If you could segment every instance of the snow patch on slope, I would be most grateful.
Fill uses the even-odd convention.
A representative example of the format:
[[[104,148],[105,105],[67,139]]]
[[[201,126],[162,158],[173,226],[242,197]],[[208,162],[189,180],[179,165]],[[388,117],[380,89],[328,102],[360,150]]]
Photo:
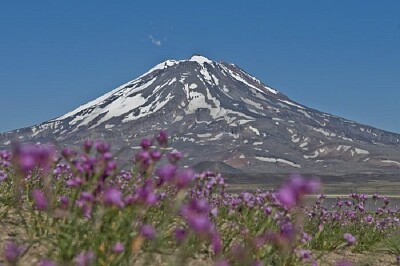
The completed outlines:
[[[285,159],[269,157],[255,157],[255,159],[266,162],[275,163],[283,163],[296,168],[301,168],[301,166],[300,165]]]
[[[205,63],[210,64],[211,64],[214,62],[209,59],[203,56],[197,55],[195,55],[191,57],[189,61],[196,62],[203,66]]]
[[[259,136],[260,134],[259,130],[258,129],[251,126],[249,126],[249,129],[253,131],[255,134]]]

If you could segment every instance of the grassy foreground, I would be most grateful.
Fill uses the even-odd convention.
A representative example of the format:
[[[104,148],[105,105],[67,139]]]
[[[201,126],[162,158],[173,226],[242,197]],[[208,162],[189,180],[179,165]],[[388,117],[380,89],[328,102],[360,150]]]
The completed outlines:
[[[321,194],[315,204],[303,204],[303,199],[308,195],[320,191],[320,181],[299,176],[293,176],[276,191],[256,191],[231,194],[226,192],[226,185],[222,176],[209,172],[196,174],[192,170],[178,167],[183,153],[167,150],[168,138],[166,132],[161,132],[153,139],[142,139],[141,144],[142,149],[133,157],[131,171],[119,170],[108,143],[85,141],[80,152],[67,148],[58,153],[53,147],[33,145],[15,146],[13,151],[0,151],[0,218],[2,229],[0,258],[9,265],[255,265],[328,265],[352,265],[354,254],[380,254],[388,259],[379,264],[396,264],[397,257],[400,253],[399,210],[391,207],[390,200],[386,197],[375,195],[351,194],[347,197],[338,198],[332,206],[324,205],[325,196]],[[366,210],[367,201],[377,206],[374,211]]]

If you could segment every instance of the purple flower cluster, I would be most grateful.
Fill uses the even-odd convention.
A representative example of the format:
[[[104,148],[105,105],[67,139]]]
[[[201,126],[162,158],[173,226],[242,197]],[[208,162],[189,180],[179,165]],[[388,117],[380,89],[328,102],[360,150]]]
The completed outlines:
[[[320,236],[332,235],[336,242],[326,249],[338,246],[355,249],[363,244],[363,230],[371,229],[378,237],[400,227],[399,210],[390,208],[388,197],[373,196],[351,193],[348,198],[338,198],[331,208],[325,202],[327,196],[321,194],[314,205],[303,206],[305,196],[315,193],[321,188],[317,179],[307,179],[299,175],[294,175],[275,192],[256,190],[252,192],[227,193],[225,180],[221,175],[210,172],[196,174],[190,169],[179,167],[183,154],[175,150],[168,152],[168,135],[162,130],[156,137],[143,139],[140,143],[141,149],[133,156],[134,169],[119,171],[110,145],[102,141],[85,141],[80,152],[67,147],[59,154],[63,157],[54,165],[56,152],[50,147],[33,145],[16,147],[13,154],[4,151],[0,152],[0,185],[12,185],[10,172],[25,173],[21,191],[26,193],[21,203],[32,208],[38,235],[48,233],[46,226],[66,230],[55,236],[61,248],[57,252],[61,264],[71,264],[72,259],[76,265],[116,264],[135,259],[143,250],[145,254],[155,251],[176,249],[178,254],[206,253],[211,255],[218,265],[271,265],[279,265],[283,263],[316,263],[312,251],[325,243]],[[23,253],[23,248],[11,242],[4,247],[7,261],[15,264]],[[374,213],[368,210],[368,199],[381,206]],[[53,260],[42,260],[41,265],[56,265]],[[37,211],[46,211],[44,215]]]
[[[315,193],[319,190],[320,186],[320,182],[315,179],[307,180],[300,176],[296,175],[291,177],[288,183],[281,187],[276,196],[278,200],[285,208],[290,209],[297,205],[300,201],[304,195]]]
[[[38,189],[34,189],[32,192],[33,200],[34,198],[34,206],[37,210],[42,211],[44,211],[48,209],[49,205],[49,203],[45,195],[42,191]]]
[[[15,265],[19,258],[23,253],[26,249],[26,247],[25,246],[17,245],[15,242],[9,241],[7,242],[6,243],[4,249],[5,258],[11,265]]]
[[[49,170],[53,166],[55,159],[56,154],[54,148],[50,146],[42,145],[15,145],[13,152],[13,158],[16,162],[16,163],[19,168],[23,173],[27,174],[31,171],[36,167],[38,167],[44,170]]]

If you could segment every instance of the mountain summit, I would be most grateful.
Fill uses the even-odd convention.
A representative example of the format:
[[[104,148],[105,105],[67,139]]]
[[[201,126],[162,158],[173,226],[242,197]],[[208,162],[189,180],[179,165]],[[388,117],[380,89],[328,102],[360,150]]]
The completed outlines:
[[[80,107],[58,118],[30,127],[5,133],[0,135],[0,146],[6,147],[16,140],[26,142],[56,142],[62,144],[75,145],[88,138],[96,139],[100,138],[108,140],[117,148],[128,146],[134,149],[141,137],[153,135],[160,129],[165,129],[172,137],[172,147],[186,152],[185,163],[192,166],[206,162],[218,163],[226,168],[245,172],[280,173],[287,173],[291,172],[345,174],[359,172],[367,173],[396,172],[400,169],[400,135],[381,130],[309,108],[290,99],[276,89],[272,88],[233,64],[213,61],[203,56],[195,55],[187,60],[167,60],[157,65],[141,76]]]

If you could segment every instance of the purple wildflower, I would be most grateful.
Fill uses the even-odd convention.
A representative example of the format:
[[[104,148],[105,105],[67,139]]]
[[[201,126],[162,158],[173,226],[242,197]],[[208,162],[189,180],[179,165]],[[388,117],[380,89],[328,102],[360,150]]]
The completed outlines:
[[[52,164],[55,157],[55,152],[54,148],[50,146],[38,145],[19,145],[14,148],[15,160],[20,170],[26,174],[38,166],[44,170],[49,170]]]
[[[265,206],[264,213],[268,216],[272,214],[272,207],[271,206],[267,206],[266,208]]]
[[[87,191],[83,191],[81,194],[80,198],[85,201],[89,202],[93,202],[94,201],[94,197],[92,193]]]
[[[282,204],[285,208],[290,209],[297,205],[298,203],[304,195],[316,192],[320,186],[320,182],[314,179],[309,180],[305,180],[302,176],[296,175],[292,176],[288,183],[286,184],[278,191],[277,196],[278,201]]]
[[[124,207],[124,203],[122,199],[122,192],[119,190],[115,188],[108,188],[104,193],[104,199],[106,204],[113,205],[119,208],[123,208]]]
[[[4,251],[5,257],[5,258],[9,263],[14,264],[18,261],[19,258],[25,250],[25,247],[21,246],[19,246],[13,242],[12,241],[8,241],[5,245]]]
[[[219,208],[215,207],[213,208],[212,208],[210,212],[212,215],[212,216],[217,217],[218,215],[218,209]]]
[[[210,207],[208,203],[205,199],[193,199],[186,205],[182,206],[181,212],[182,216],[186,219],[189,225],[192,230],[199,234],[208,234],[212,232],[213,226],[209,219],[209,215]]]
[[[302,232],[301,237],[301,238],[300,242],[303,243],[303,244],[308,242],[312,240],[312,237],[308,234],[304,232]]]
[[[67,147],[63,149],[61,153],[61,154],[64,158],[69,159],[72,157],[74,157],[77,153],[73,150],[70,148]]]
[[[113,247],[113,249],[112,249],[114,253],[119,254],[123,252],[124,250],[124,246],[122,242],[117,242]]]
[[[177,169],[178,168],[174,165],[170,164],[167,164],[160,167],[156,170],[156,174],[159,178],[158,186],[161,186],[164,182],[168,182],[172,180],[175,176]]]
[[[151,180],[146,180],[143,186],[137,189],[134,195],[129,195],[124,199],[125,201],[128,205],[133,204],[133,203],[138,201],[145,204],[149,206],[155,205],[158,201],[158,197],[155,193]]]
[[[349,246],[354,245],[355,241],[356,243],[356,239],[352,234],[348,233],[345,233],[343,236],[344,238],[347,242]]]
[[[153,144],[151,139],[145,138],[143,138],[140,143],[140,145],[144,150],[148,150],[152,145]]]
[[[83,148],[84,152],[88,154],[92,148],[93,146],[93,141],[91,140],[85,140],[83,144]]]
[[[83,184],[83,182],[81,178],[77,177],[75,178],[73,178],[69,179],[65,182],[67,186],[72,187],[78,187]]]
[[[166,132],[162,130],[163,131],[160,131],[156,138],[160,145],[163,146],[167,146],[168,142],[168,136]]]
[[[110,151],[110,144],[107,143],[102,141],[97,141],[95,144],[96,149],[98,153],[103,154]]]
[[[298,196],[296,191],[291,187],[289,186],[284,186],[286,187],[282,187],[279,191],[277,197],[280,203],[284,206],[289,209],[293,207],[297,204],[298,200],[297,196]]]
[[[150,225],[146,224],[141,227],[141,235],[146,238],[149,239],[154,239],[156,235],[156,232],[154,227]]]
[[[160,160],[161,156],[162,158],[162,153],[160,151],[156,150],[152,151],[150,154],[150,158],[151,156],[152,160],[156,161]]]
[[[69,199],[68,197],[64,195],[65,196],[60,196],[59,200],[60,202],[60,206],[62,209],[66,209],[68,207],[69,203]]]
[[[280,232],[280,236],[281,240],[285,241],[286,242],[290,242],[294,240],[296,232],[295,231],[294,225],[290,222],[287,222],[282,225],[281,224]]]
[[[175,238],[177,241],[178,242],[184,242],[182,241],[186,238],[187,234],[186,230],[183,228],[180,227],[175,229]]]
[[[390,201],[386,195],[384,198],[383,196],[384,204],[387,205],[391,202]]]
[[[144,150],[142,150],[138,152],[135,157],[135,163],[139,165],[141,170],[145,170],[150,166],[151,162],[151,158],[149,152]]]
[[[194,231],[201,234],[206,233],[208,233],[211,225],[209,218],[205,215],[192,215],[187,218],[190,226]]]
[[[0,150],[0,159],[7,161],[11,159],[12,155],[10,151],[6,150]]]
[[[222,241],[219,235],[215,233],[213,233],[211,241],[212,248],[215,254],[218,255],[222,250],[223,244],[222,246]]]
[[[175,181],[176,185],[177,188],[180,189],[186,188],[194,178],[194,174],[193,170],[189,169],[184,169],[186,170],[182,170],[177,173]]]
[[[123,178],[123,179],[128,181],[132,179],[132,174],[130,172],[123,170],[118,174]]]
[[[178,151],[173,151],[169,153],[168,152],[167,157],[170,163],[174,164],[178,162],[183,156],[182,152]]]
[[[312,252],[310,250],[300,249],[299,251],[298,249],[298,254],[301,259],[305,261],[307,261],[311,259],[312,257]]]
[[[113,156],[111,152],[106,152],[102,154],[101,157],[104,161],[108,161],[114,158],[113,157]]]
[[[75,259],[76,265],[79,266],[89,266],[94,264],[96,257],[94,253],[95,252],[89,251],[85,251],[87,252],[81,252]]]
[[[34,201],[34,205],[36,209],[40,211],[44,211],[48,209],[49,205],[49,203],[45,195],[42,191],[38,189],[34,189],[32,192],[32,194]]]

